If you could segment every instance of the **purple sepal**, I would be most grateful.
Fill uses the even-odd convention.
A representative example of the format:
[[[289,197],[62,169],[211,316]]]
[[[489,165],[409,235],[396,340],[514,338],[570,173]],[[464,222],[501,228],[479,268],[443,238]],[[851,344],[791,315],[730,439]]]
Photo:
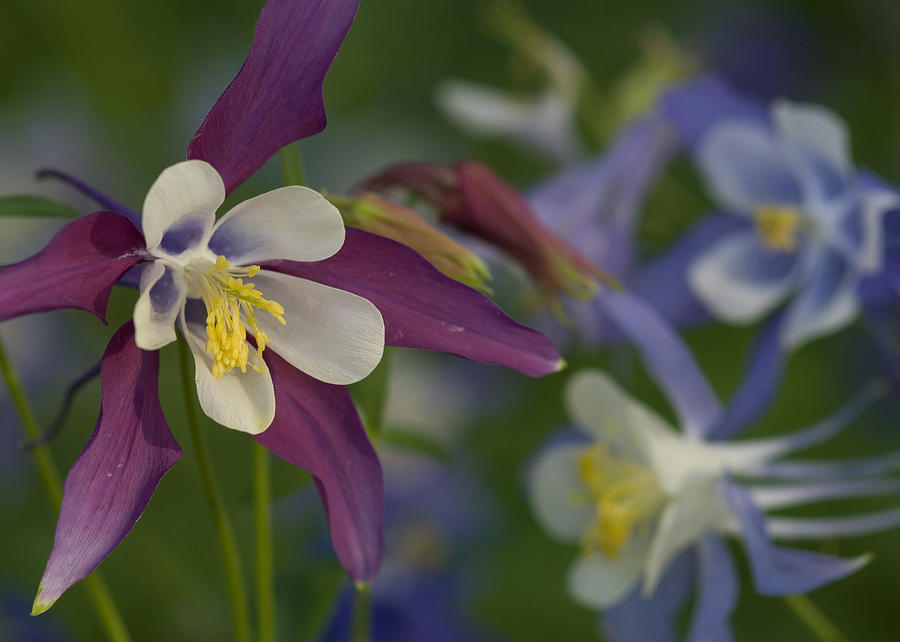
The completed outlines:
[[[270,428],[253,437],[277,456],[309,472],[314,477],[325,508],[334,548],[341,563],[354,580],[368,582],[374,578],[380,565],[383,545],[384,509],[384,492],[381,466],[360,420],[347,388],[320,382],[299,371],[271,351],[266,351],[265,356],[275,388],[276,414]]]
[[[93,313],[105,322],[106,308],[111,288],[129,268],[144,259],[144,239],[136,227],[123,215],[111,212],[96,212],[75,220],[63,227],[41,252],[19,263],[0,267],[0,321],[31,313],[67,308],[81,309]]]
[[[698,586],[698,594],[691,622],[688,642],[730,642],[733,638],[729,622],[731,614],[737,602],[739,588],[737,575],[731,555],[726,544],[718,535],[707,533],[702,538],[697,546]]]
[[[641,353],[644,363],[666,395],[678,417],[680,425],[686,434],[694,438],[704,438],[721,417],[721,406],[713,391],[687,347],[669,326],[647,305],[639,299],[626,292],[610,290],[602,294],[599,300],[605,312],[624,336],[634,343]]]
[[[724,478],[719,484],[719,489],[738,521],[749,559],[751,571],[757,591],[765,595],[785,595],[808,592],[849,575],[853,573],[867,563],[868,556],[846,559],[804,550],[782,548],[771,543],[766,533],[764,514],[754,503],[746,490]]]
[[[659,107],[662,118],[673,127],[682,145],[691,151],[705,133],[724,120],[737,119],[756,122],[765,127],[769,127],[768,111],[763,103],[748,98],[736,91],[724,80],[714,75],[700,77],[670,89],[661,97]]]
[[[710,439],[727,440],[734,438],[751,425],[771,404],[772,400],[780,387],[786,360],[786,354],[781,341],[784,316],[781,312],[768,321],[757,337],[750,358],[749,364],[745,369],[745,375],[740,387],[731,399],[723,416],[711,432]]]
[[[655,591],[649,596],[642,595],[642,586],[637,586],[628,598],[606,611],[603,616],[603,626],[608,638],[617,642],[675,642],[679,639],[675,629],[675,618],[687,600],[694,580],[695,569],[690,551],[686,551],[677,557],[664,574]]]
[[[347,228],[346,240],[341,250],[329,259],[313,263],[282,261],[266,262],[265,268],[314,281],[352,292],[369,300],[378,308],[384,318],[387,345],[442,351],[482,363],[507,366],[531,376],[539,376],[559,370],[562,364],[560,355],[544,335],[509,318],[485,295],[443,275],[419,255],[407,247],[388,239],[353,228]]]
[[[203,159],[217,168],[229,193],[259,168],[280,148],[296,140],[313,135],[325,128],[326,120],[322,91],[324,78],[351,25],[359,4],[359,0],[268,0],[261,11],[250,52],[240,71],[213,107],[188,146],[187,159]]]
[[[101,381],[102,397],[100,416],[89,442],[67,476],[54,546],[43,575],[34,606],[34,614],[45,611],[73,584],[88,575],[124,538],[144,511],[161,478],[181,456],[181,449],[170,432],[160,407],[158,393],[158,352],[142,351],[135,345],[133,324],[129,321],[111,338],[101,363]]]

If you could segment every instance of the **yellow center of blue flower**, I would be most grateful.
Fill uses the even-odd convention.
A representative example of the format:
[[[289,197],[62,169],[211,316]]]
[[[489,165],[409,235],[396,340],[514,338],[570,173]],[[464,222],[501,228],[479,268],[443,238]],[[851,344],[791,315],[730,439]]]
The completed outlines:
[[[755,214],[756,230],[766,247],[777,251],[792,252],[796,249],[798,229],[803,221],[800,212],[793,207],[771,204],[759,207]]]
[[[636,526],[655,513],[663,506],[665,499],[656,475],[652,469],[638,462],[613,456],[606,445],[598,443],[586,449],[579,455],[577,463],[579,477],[596,509],[596,517],[583,533],[582,544],[585,555],[602,552],[610,559],[616,559],[622,549],[628,542]]]
[[[245,283],[243,278],[251,278],[259,272],[260,266],[233,268],[224,256],[218,256],[216,263],[198,272],[194,272],[192,280],[206,307],[207,313],[206,324],[207,340],[205,351],[213,357],[212,373],[217,379],[230,370],[237,367],[246,372],[249,356],[249,347],[247,341],[247,327],[252,332],[256,340],[258,351],[261,356],[269,340],[267,334],[260,329],[254,308],[258,308],[274,316],[281,324],[285,324],[284,307],[275,301],[265,299],[252,282]]]

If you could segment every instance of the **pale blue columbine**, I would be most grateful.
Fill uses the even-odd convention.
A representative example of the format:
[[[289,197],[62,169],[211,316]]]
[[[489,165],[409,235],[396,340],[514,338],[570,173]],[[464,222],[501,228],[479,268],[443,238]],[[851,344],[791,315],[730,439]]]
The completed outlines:
[[[698,251],[685,276],[693,293],[717,319],[736,324],[753,323],[780,305],[787,303],[783,342],[789,349],[844,327],[856,317],[860,303],[857,289],[863,277],[881,272],[884,263],[883,216],[900,202],[894,192],[874,184],[852,166],[845,124],[835,115],[823,107],[775,101],[767,114],[748,105],[741,114],[732,108],[739,98],[705,104],[701,117],[685,106],[699,102],[703,96],[724,96],[722,89],[711,93],[709,81],[700,81],[671,93],[662,102],[682,138],[695,125],[701,133],[692,143],[697,165],[713,197],[729,213],[741,218],[741,226]]]
[[[686,347],[648,307],[629,294],[609,292],[603,298],[609,319],[638,346],[648,368],[670,401],[681,430],[676,430],[660,415],[623,392],[611,378],[599,370],[577,372],[567,387],[566,401],[581,439],[556,441],[539,455],[529,474],[530,499],[538,520],[552,536],[581,545],[581,554],[568,575],[569,591],[578,602],[604,611],[604,623],[612,640],[674,640],[673,621],[695,583],[697,591],[689,640],[729,639],[729,618],[737,599],[737,576],[723,537],[736,537],[744,543],[756,591],[768,596],[806,592],[855,572],[868,561],[867,555],[849,559],[777,546],[770,539],[800,540],[852,536],[900,524],[900,508],[862,515],[825,518],[801,518],[766,515],[766,511],[819,502],[827,499],[900,493],[900,479],[877,476],[900,466],[898,453],[842,462],[782,461],[785,456],[822,442],[837,434],[885,391],[879,383],[866,386],[847,405],[816,425],[777,437],[729,442],[721,440],[747,427],[754,412],[743,406],[743,393],[725,413]],[[756,359],[752,369],[766,370],[765,359]],[[760,380],[751,370],[747,381]]]

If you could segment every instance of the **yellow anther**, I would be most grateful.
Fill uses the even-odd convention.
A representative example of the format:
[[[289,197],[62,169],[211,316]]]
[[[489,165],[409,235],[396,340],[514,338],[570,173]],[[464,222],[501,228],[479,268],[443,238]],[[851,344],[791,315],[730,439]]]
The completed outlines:
[[[582,451],[577,461],[578,475],[596,509],[596,518],[583,533],[582,544],[585,554],[603,552],[609,559],[616,559],[628,541],[634,528],[661,508],[665,499],[655,474],[651,469],[635,461],[613,457],[605,444],[596,444]]]
[[[792,252],[796,249],[798,229],[802,222],[801,214],[793,207],[777,205],[765,205],[758,208],[755,215],[756,229],[764,244],[770,249],[787,252]]]
[[[283,305],[264,298],[262,292],[256,289],[253,283],[245,283],[242,279],[254,276],[261,270],[259,266],[233,268],[224,256],[218,256],[214,265],[203,271],[201,277],[196,282],[207,310],[206,327],[207,335],[206,352],[213,357],[212,374],[218,378],[236,366],[246,373],[249,359],[249,347],[247,341],[247,328],[253,333],[256,339],[258,352],[262,354],[270,338],[259,327],[254,308],[258,308],[274,316],[282,325],[286,324]]]

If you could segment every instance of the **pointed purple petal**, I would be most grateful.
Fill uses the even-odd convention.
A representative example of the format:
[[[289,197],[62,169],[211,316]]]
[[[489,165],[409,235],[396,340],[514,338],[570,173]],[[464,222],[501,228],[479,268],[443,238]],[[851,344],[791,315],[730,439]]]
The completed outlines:
[[[532,376],[539,376],[559,370],[562,362],[558,352],[544,335],[509,318],[485,295],[441,274],[416,252],[394,241],[349,227],[344,245],[336,255],[323,261],[312,263],[273,261],[263,265],[268,269],[308,279],[355,293],[371,301],[384,317],[387,345],[442,351],[482,363],[503,365]]]
[[[139,350],[133,341],[133,325],[129,322],[112,337],[101,362],[102,401],[99,419],[89,442],[67,476],[54,546],[43,575],[34,608],[35,614],[45,611],[73,584],[88,575],[124,538],[144,511],[161,478],[181,456],[181,450],[171,434],[160,407],[157,387],[158,353]]]
[[[764,515],[753,502],[748,492],[739,486],[727,480],[722,480],[719,485],[720,491],[738,520],[749,559],[752,574],[757,591],[765,595],[784,595],[808,592],[854,573],[869,561],[867,556],[845,559],[803,550],[782,548],[774,545],[769,541],[766,531]]]
[[[781,342],[783,318],[780,314],[767,322],[756,341],[751,354],[749,366],[745,370],[746,374],[738,390],[729,402],[726,412],[711,433],[712,438],[720,440],[729,440],[751,425],[769,406],[779,388],[785,364],[785,353]]]
[[[687,280],[687,270],[697,257],[728,235],[747,226],[746,222],[738,217],[716,214],[704,218],[691,227],[658,258],[642,265],[633,276],[627,279],[628,289],[655,308],[670,324],[679,327],[694,325],[709,320],[709,313],[706,308],[693,294]]]
[[[718,535],[706,534],[700,541],[698,547],[698,580],[699,592],[692,619],[688,638],[688,642],[730,642],[733,638],[729,621],[738,597],[738,581],[732,558],[727,546]]]
[[[732,88],[723,80],[716,76],[704,76],[685,83],[666,92],[660,100],[660,110],[664,119],[673,127],[682,144],[688,148],[693,148],[711,128],[725,120],[738,119],[758,123],[769,128],[768,111],[763,103],[747,98]]]
[[[687,347],[669,326],[665,324],[649,306],[627,292],[610,291],[601,294],[599,299],[604,310],[616,325],[619,331],[637,346],[648,369],[669,400],[679,419],[679,423],[687,435],[703,438],[718,421],[721,415],[721,407],[715,395]]]
[[[643,596],[639,585],[629,597],[603,614],[603,625],[608,638],[617,642],[676,642],[678,637],[675,631],[675,617],[686,601],[693,582],[695,570],[690,552],[684,552],[670,565],[653,594],[648,597]]]
[[[347,388],[320,382],[299,371],[268,349],[264,354],[275,386],[276,414],[270,428],[253,437],[276,455],[313,475],[324,504],[334,548],[344,568],[356,581],[371,581],[379,569],[383,545],[384,503],[383,479],[379,461],[359,418]]]
[[[137,228],[124,216],[110,212],[97,212],[75,220],[61,229],[41,252],[19,263],[0,267],[0,321],[31,313],[66,308],[82,309],[92,313],[105,321],[105,311],[111,289],[121,275],[133,265],[144,259],[144,240]]]
[[[251,175],[280,148],[296,140],[313,135],[324,129],[326,121],[322,92],[324,78],[351,25],[359,4],[358,0],[268,0],[260,13],[251,50],[238,74],[218,100],[189,144],[186,158],[206,160],[218,170],[229,193]]]

